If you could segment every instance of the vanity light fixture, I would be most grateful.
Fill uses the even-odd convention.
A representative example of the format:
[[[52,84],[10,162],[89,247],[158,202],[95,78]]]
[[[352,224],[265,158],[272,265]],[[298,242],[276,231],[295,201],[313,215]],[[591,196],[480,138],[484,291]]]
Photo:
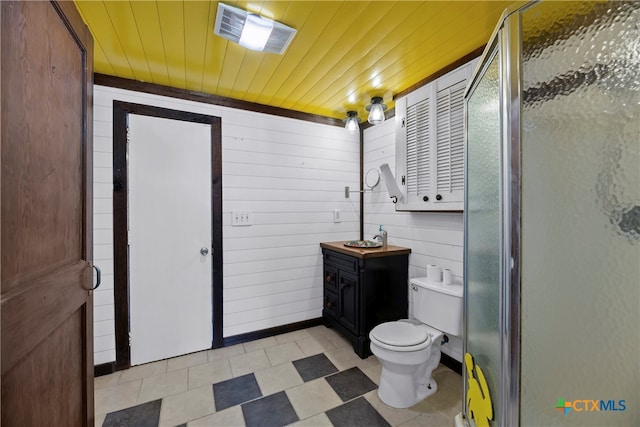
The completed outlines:
[[[382,97],[377,96],[372,98],[371,104],[366,107],[366,110],[369,111],[368,122],[374,125],[380,124],[384,122],[385,118],[384,112],[388,107],[382,103],[383,99]]]
[[[219,2],[214,29],[215,34],[234,42],[250,50],[282,54],[287,48],[296,33],[296,30],[281,23],[247,11],[231,6]]]
[[[357,116],[357,111],[348,111],[347,114],[347,118],[344,119],[345,125],[345,129],[351,133],[355,133],[359,131],[359,123],[361,120]]]

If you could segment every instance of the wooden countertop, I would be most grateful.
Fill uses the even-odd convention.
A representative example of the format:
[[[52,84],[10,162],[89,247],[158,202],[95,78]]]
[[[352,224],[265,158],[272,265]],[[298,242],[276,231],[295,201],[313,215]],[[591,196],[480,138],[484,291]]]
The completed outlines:
[[[321,248],[329,249],[341,253],[357,257],[358,258],[369,258],[391,256],[411,254],[411,249],[392,245],[389,245],[385,248],[380,247],[376,248],[361,248],[349,247],[344,245],[345,241],[340,241],[338,242],[324,242],[320,243]]]

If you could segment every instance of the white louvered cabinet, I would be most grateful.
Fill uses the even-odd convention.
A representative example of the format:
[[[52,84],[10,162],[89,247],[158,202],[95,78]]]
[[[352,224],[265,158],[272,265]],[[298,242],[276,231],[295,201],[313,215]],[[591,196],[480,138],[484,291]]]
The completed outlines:
[[[396,203],[396,211],[462,211],[464,203],[464,90],[478,60],[473,60],[396,101],[396,179],[404,194],[403,198]]]

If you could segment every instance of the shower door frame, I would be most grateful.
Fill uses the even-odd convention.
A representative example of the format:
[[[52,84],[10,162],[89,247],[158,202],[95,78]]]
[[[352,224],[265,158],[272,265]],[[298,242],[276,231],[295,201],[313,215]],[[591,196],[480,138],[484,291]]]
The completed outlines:
[[[523,6],[508,8],[503,13],[487,45],[465,92],[465,117],[468,122],[468,98],[478,85],[494,55],[498,56],[500,73],[499,77],[501,129],[500,154],[501,169],[500,174],[500,255],[499,268],[500,272],[499,295],[500,300],[498,328],[500,347],[499,390],[493,392],[499,403],[499,413],[493,415],[501,426],[514,426],[520,424],[520,298],[521,276],[520,264],[521,230],[521,18],[521,12],[538,2],[531,2]],[[465,330],[468,330],[467,301],[467,276],[465,267],[464,287]],[[463,368],[463,376],[465,387],[463,394],[463,413],[465,418],[468,410],[466,396],[467,373]],[[464,264],[467,265],[467,211],[465,208],[464,219],[465,234],[464,241]],[[464,353],[467,353],[467,335],[465,332]],[[468,164],[465,168],[465,182],[467,182]],[[465,206],[468,201],[465,194]]]

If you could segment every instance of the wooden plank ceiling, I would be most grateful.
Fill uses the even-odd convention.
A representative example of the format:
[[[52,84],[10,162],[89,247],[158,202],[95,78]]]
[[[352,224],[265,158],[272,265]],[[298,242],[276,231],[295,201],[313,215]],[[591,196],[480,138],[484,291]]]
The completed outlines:
[[[213,34],[218,1],[118,1],[74,0],[95,39],[95,72],[314,114],[342,119],[348,110],[355,110],[366,121],[365,107],[373,96],[383,96],[386,104],[392,109],[394,96],[469,53],[486,44],[504,9],[514,3],[506,1],[231,1],[224,3],[277,20],[296,29],[297,33],[284,55],[251,51]]]

